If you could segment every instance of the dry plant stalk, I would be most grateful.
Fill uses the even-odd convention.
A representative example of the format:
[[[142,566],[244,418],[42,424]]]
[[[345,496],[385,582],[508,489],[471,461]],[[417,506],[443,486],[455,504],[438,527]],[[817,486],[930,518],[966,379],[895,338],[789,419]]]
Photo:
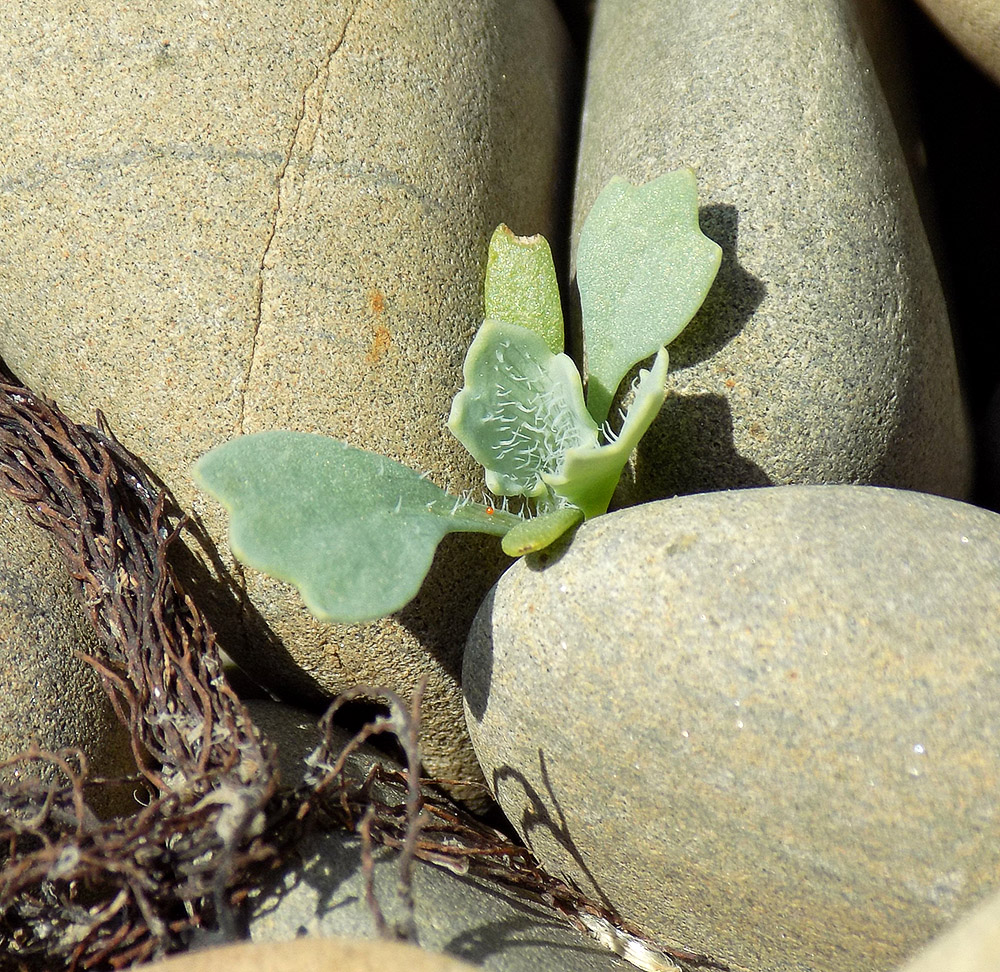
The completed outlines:
[[[27,776],[0,790],[0,970],[120,970],[198,944],[244,938],[247,897],[280,867],[308,827],[338,827],[362,832],[368,870],[373,842],[400,850],[400,893],[410,908],[404,928],[386,928],[371,885],[368,898],[385,935],[414,937],[411,873],[416,858],[462,873],[485,876],[562,912],[581,929],[593,931],[593,921],[639,935],[606,909],[542,870],[527,851],[420,785],[418,740],[420,691],[410,709],[388,689],[360,686],[335,701],[321,723],[322,742],[308,759],[305,779],[295,787],[279,784],[275,754],[224,677],[214,633],[171,570],[168,553],[186,522],[168,490],[114,438],[99,412],[97,427],[72,422],[54,404],[24,387],[0,360],[0,489],[25,504],[31,519],[53,535],[101,641],[100,657],[90,658],[130,735],[140,775],[133,781],[150,799],[132,815],[102,821],[91,808],[92,793],[117,782],[91,779],[85,755],[77,750],[52,753],[34,747],[2,765],[44,760],[58,770],[56,783]],[[375,765],[363,781],[348,773],[348,755],[366,739],[385,732],[396,734],[407,758],[405,772]],[[345,749],[334,742],[333,719],[342,703],[358,697],[386,699],[388,712],[363,728]],[[701,955],[668,953],[691,965],[720,968]]]

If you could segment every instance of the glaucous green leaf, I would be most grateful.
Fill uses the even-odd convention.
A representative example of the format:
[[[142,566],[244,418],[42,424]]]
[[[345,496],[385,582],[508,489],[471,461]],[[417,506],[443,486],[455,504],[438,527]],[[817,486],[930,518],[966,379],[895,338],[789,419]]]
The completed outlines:
[[[494,232],[489,245],[484,292],[486,318],[520,325],[541,334],[552,353],[562,353],[564,345],[564,326],[558,284],[549,244],[543,236],[518,237],[503,223]]]
[[[236,438],[213,449],[196,462],[192,474],[197,484],[220,501],[230,514],[230,543],[237,560],[297,587],[310,611],[323,621],[354,622],[373,620],[402,608],[415,596],[430,567],[436,547],[446,533],[475,531],[502,535],[521,522],[520,517],[451,496],[414,471],[383,456],[358,449],[326,436],[276,430]]]
[[[511,557],[517,557],[546,548],[573,527],[583,521],[584,517],[583,511],[574,507],[563,507],[550,512],[521,522],[510,530],[501,541],[503,551]]]
[[[464,366],[465,386],[453,401],[448,427],[485,469],[487,486],[496,495],[546,496],[545,474],[557,472],[568,449],[597,444],[597,427],[585,408],[580,374],[569,356],[553,353],[539,334],[520,325],[488,319],[480,328],[468,352]]]
[[[663,403],[668,366],[668,355],[665,348],[661,348],[650,370],[640,371],[633,401],[617,438],[608,444],[594,447],[577,447],[568,451],[557,474],[544,476],[545,483],[563,500],[580,508],[588,519],[606,512],[616,486],[629,456],[658,413]]]
[[[600,193],[584,223],[579,242],[576,262],[588,369],[587,406],[598,423],[605,421],[620,381],[630,368],[672,341],[688,323],[705,299],[721,262],[721,249],[699,229],[696,179],[690,168],[667,173],[643,185],[633,186],[621,178],[613,178]]]

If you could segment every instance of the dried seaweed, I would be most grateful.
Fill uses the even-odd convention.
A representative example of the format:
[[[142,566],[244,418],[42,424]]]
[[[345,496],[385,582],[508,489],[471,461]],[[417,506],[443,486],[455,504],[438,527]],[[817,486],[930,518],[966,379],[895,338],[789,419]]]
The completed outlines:
[[[196,928],[234,929],[233,886],[245,874],[275,857],[275,846],[257,836],[277,792],[276,756],[260,737],[241,703],[225,680],[215,638],[192,599],[180,589],[169,566],[168,551],[184,521],[170,495],[110,433],[100,414],[97,427],[78,425],[5,372],[0,388],[0,488],[25,504],[30,518],[52,534],[99,636],[102,654],[88,659],[98,672],[120,719],[130,727],[133,750],[149,803],[130,817],[101,822],[88,805],[86,761],[82,754],[27,752],[21,760],[45,760],[58,768],[58,782],[46,784],[29,777],[5,788],[0,798],[0,905],[0,952],[25,960],[63,958],[68,968],[118,967],[183,947]]]
[[[361,831],[370,863],[372,842],[400,849],[400,890],[410,917],[401,928],[382,927],[387,936],[413,937],[411,863],[417,858],[457,871],[485,876],[553,907],[593,934],[595,921],[630,934],[623,922],[576,890],[544,873],[526,850],[420,785],[418,740],[420,691],[410,708],[389,690],[360,686],[335,701],[321,723],[322,741],[307,761],[306,777],[297,786],[280,784],[275,754],[224,677],[214,633],[171,569],[170,550],[186,522],[168,490],[115,439],[99,412],[96,426],[73,423],[51,402],[29,390],[0,363],[0,489],[24,503],[31,518],[53,536],[98,634],[101,651],[91,659],[120,719],[128,726],[139,772],[131,782],[148,800],[131,815],[102,820],[93,809],[95,794],[117,783],[93,778],[81,751],[46,752],[34,746],[4,765],[42,760],[56,769],[55,781],[26,775],[0,789],[0,969],[118,970],[199,944],[245,937],[244,908],[251,892],[284,863],[308,827],[338,827]],[[369,737],[387,732],[397,735],[408,764],[401,772],[376,764],[362,781],[346,772],[350,753]],[[338,743],[333,720],[343,702],[361,697],[386,699],[389,711],[364,727],[346,748]],[[675,953],[695,965],[712,965],[705,957]],[[377,922],[381,914],[369,881],[369,896]]]

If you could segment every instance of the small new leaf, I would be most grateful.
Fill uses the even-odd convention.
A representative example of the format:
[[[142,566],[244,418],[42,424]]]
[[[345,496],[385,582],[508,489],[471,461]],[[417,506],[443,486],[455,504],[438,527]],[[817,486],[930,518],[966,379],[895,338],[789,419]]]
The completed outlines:
[[[237,560],[297,587],[309,611],[323,621],[358,622],[373,620],[401,609],[416,595],[430,567],[436,547],[448,532],[482,532],[502,536],[522,521],[519,517],[451,496],[410,469],[383,456],[357,449],[326,436],[277,430],[236,438],[206,453],[193,468],[194,481],[221,502],[230,514],[230,543]]]
[[[564,354],[554,354],[539,333],[511,323],[487,320],[480,328],[468,352],[464,366],[465,386],[453,401],[448,427],[485,469],[488,488],[497,495],[543,497],[548,493],[544,476],[557,472],[568,449],[597,444],[597,427],[585,408],[580,374],[572,360]]]
[[[583,510],[573,507],[564,507],[546,514],[521,522],[510,530],[501,540],[503,552],[512,557],[518,557],[546,548],[570,529],[584,520]]]
[[[547,485],[565,501],[582,509],[588,519],[606,512],[623,469],[631,453],[656,417],[663,403],[668,366],[668,355],[665,348],[661,348],[650,371],[641,370],[634,397],[619,434],[611,443],[596,447],[575,448],[568,451],[558,473],[544,477]]]
[[[661,348],[651,371],[641,371],[636,394],[619,435],[610,444],[600,445],[595,423],[584,406],[579,373],[567,355],[552,353],[538,334],[516,325],[486,320],[472,343],[465,364],[466,385],[454,401],[448,427],[485,468],[488,489],[499,495],[522,495],[536,499],[543,514],[566,506],[577,507],[587,519],[605,513],[628,456],[655,417],[663,402],[668,360],[666,350]],[[516,538],[504,546],[508,553],[517,543]]]
[[[516,324],[534,331],[542,336],[553,353],[562,353],[564,345],[564,326],[558,284],[549,244],[541,235],[518,237],[502,224],[494,232],[489,245],[484,292],[485,318]]]

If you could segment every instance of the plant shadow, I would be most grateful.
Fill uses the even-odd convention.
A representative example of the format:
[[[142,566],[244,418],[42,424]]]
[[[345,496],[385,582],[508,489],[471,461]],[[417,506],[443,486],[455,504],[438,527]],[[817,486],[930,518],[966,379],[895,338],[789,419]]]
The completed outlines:
[[[727,398],[714,394],[688,395],[668,393],[661,410],[638,446],[632,463],[627,467],[613,499],[613,508],[622,508],[682,494],[773,485],[772,481],[761,467],[741,455],[735,447],[731,409]]]
[[[393,616],[456,683],[460,684],[462,663],[467,635],[477,611],[493,585],[512,561],[502,553],[498,537],[468,533],[453,533],[445,536],[436,551],[432,565],[416,597]]]
[[[709,359],[742,331],[765,296],[766,284],[743,268],[737,257],[738,248],[739,210],[730,204],[715,204],[699,208],[699,224],[702,232],[720,246],[722,254],[719,270],[704,302],[689,324],[669,347],[671,371],[679,371]]]
[[[505,789],[509,794],[512,784],[519,791],[516,797],[503,801],[507,806],[518,805],[524,807],[518,821],[511,821],[534,854],[539,835],[556,843],[568,856],[587,881],[588,887],[576,889],[595,897],[610,911],[616,912],[615,907],[590,870],[571,835],[568,823],[552,784],[544,751],[540,746],[537,751],[539,775],[547,794],[548,803],[522,772],[510,766],[499,767],[492,773],[492,791],[499,796]],[[573,884],[572,878],[564,876],[568,883]],[[549,806],[554,812],[557,819],[553,819]]]
[[[765,470],[736,451],[731,405],[724,395],[711,393],[691,394],[668,392],[661,410],[640,443],[616,491],[611,508],[622,508],[682,494],[773,485]],[[705,301],[688,326],[669,347],[671,373],[677,373],[711,359],[743,330],[766,294],[766,284],[744,269],[737,258],[739,211],[733,205],[719,204],[700,208],[699,221],[702,231],[722,248],[720,269]],[[626,390],[616,401],[619,406],[630,385],[627,377],[621,387]],[[764,433],[751,427],[746,432],[752,437]]]

